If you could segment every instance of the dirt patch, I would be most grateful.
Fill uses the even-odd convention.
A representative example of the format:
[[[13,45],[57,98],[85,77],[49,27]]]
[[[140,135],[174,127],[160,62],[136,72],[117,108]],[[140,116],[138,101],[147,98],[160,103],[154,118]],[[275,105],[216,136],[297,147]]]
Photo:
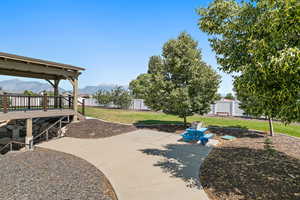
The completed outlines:
[[[267,136],[258,132],[253,132],[243,129],[226,129],[216,127],[210,130],[217,134],[217,138],[222,141],[221,145],[213,149],[201,167],[201,171],[200,180],[205,190],[213,200],[252,200],[256,199],[267,200],[273,199],[280,200],[296,200],[300,199],[300,139],[284,135],[278,134],[271,138],[273,142],[274,152],[267,151],[264,147]],[[235,140],[231,141],[225,141],[219,138],[225,134],[229,134],[239,137]]]
[[[69,124],[67,127],[67,130],[65,135],[69,137],[80,138],[101,138],[113,136],[129,132],[136,130],[136,127],[131,125],[125,125],[114,123],[104,122],[99,120],[93,119],[90,119],[83,121]]]

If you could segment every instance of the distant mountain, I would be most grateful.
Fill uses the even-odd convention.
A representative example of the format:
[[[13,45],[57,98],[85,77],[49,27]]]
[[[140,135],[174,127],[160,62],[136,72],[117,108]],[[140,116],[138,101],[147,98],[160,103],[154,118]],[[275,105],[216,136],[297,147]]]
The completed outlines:
[[[49,91],[53,91],[53,87],[48,83],[47,82],[43,83],[36,81],[24,81],[17,79],[8,79],[10,80],[6,80],[0,81],[0,86],[4,91],[9,92],[18,93],[22,93],[26,90],[29,90],[35,92],[33,93],[38,93],[44,91],[44,90]],[[93,94],[97,92],[101,89],[106,90],[110,90],[116,87],[118,85],[112,84],[100,84],[97,86],[87,86],[81,89],[79,89],[79,94]],[[66,92],[66,90],[59,88],[61,93],[62,92]],[[123,86],[124,88],[128,88],[128,86]]]
[[[79,93],[82,94],[93,94],[99,91],[100,90],[106,90],[108,91],[116,87],[118,85],[112,84],[100,84],[97,86],[87,86],[81,89],[79,89]],[[128,88],[127,86],[123,86],[124,88]]]
[[[23,93],[25,90],[29,90],[35,92],[33,93],[38,93],[46,90],[47,91],[53,91],[53,87],[48,83],[43,83],[36,81],[24,81],[17,79],[9,79],[11,80],[6,80],[0,81],[0,86],[2,89],[3,90],[7,92],[19,93]],[[59,87],[60,91],[64,92],[65,90]]]

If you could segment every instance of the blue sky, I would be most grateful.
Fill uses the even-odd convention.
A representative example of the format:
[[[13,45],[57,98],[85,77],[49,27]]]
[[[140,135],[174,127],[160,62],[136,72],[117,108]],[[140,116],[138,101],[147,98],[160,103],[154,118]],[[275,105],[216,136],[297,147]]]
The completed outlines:
[[[0,51],[65,63],[87,68],[80,78],[80,87],[91,85],[97,85],[101,83],[127,84],[139,74],[146,72],[148,60],[151,55],[159,55],[163,44],[168,40],[176,37],[181,31],[186,31],[199,41],[199,46],[202,50],[204,60],[217,69],[215,55],[212,51],[207,40],[208,36],[200,31],[197,25],[198,17],[194,9],[203,6],[207,6],[210,1],[202,0],[150,0],[146,1],[136,0],[118,0],[112,1],[90,0],[81,1],[67,0],[1,0],[0,22],[1,26],[0,33]],[[222,76],[222,82],[219,92],[223,93],[232,92],[232,80],[230,76],[219,72]],[[60,85],[66,89],[70,89],[70,85],[65,81]],[[2,80],[10,77],[0,76]]]

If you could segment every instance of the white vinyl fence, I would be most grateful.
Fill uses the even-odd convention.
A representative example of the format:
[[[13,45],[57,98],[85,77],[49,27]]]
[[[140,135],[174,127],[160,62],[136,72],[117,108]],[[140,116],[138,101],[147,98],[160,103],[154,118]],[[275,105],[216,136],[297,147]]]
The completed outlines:
[[[239,108],[239,102],[237,101],[219,100],[221,101],[218,101],[214,104],[211,105],[211,111],[207,114],[212,115],[219,115],[238,116],[244,116],[244,111]],[[129,109],[134,110],[151,110],[144,104],[144,100],[142,99],[133,99],[129,108]],[[105,106],[97,103],[96,99],[92,98],[88,98],[90,99],[85,99],[85,105],[88,106],[93,106],[97,107],[98,106]],[[116,106],[112,105],[114,104],[110,104],[106,107],[111,108],[115,108]],[[80,98],[79,101],[81,101]]]
[[[150,108],[149,108],[144,104],[144,100],[142,99],[133,99],[131,103],[130,109],[135,110],[150,110]]]
[[[222,101],[217,101],[216,103],[211,105],[211,111],[207,114],[216,115],[220,115],[237,116],[244,116],[244,111],[239,108],[239,102],[237,101],[224,101],[220,100]]]
[[[129,108],[129,109],[136,110],[151,110],[144,104],[144,100],[142,99],[133,99]],[[92,98],[87,98],[89,99],[85,99],[85,105],[88,106],[92,106],[97,107],[97,106],[101,107],[105,106],[103,104],[99,104],[96,99]],[[116,106],[114,104],[110,103],[111,104],[106,105],[106,107],[111,108],[116,108]],[[77,99],[81,102],[82,100],[82,98]]]

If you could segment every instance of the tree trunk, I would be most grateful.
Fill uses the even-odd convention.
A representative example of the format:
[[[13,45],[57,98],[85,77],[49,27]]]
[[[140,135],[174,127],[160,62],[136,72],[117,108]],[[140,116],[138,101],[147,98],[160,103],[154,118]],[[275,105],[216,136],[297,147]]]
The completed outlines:
[[[185,116],[183,117],[184,121],[184,126],[186,129],[187,125],[187,117]]]
[[[272,119],[271,117],[268,117],[269,122],[270,136],[274,136],[273,126]]]

